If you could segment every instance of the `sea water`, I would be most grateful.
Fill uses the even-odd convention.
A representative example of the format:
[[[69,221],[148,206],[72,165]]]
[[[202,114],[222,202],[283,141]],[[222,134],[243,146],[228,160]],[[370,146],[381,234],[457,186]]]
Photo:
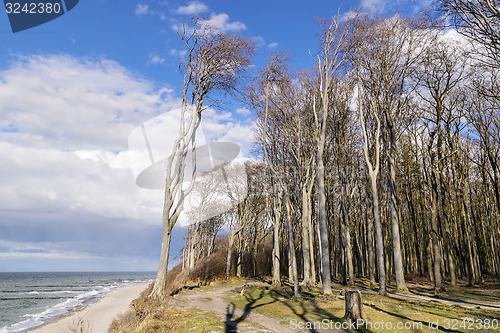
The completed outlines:
[[[79,309],[97,301],[107,293],[117,288],[133,284],[153,281],[156,273],[150,272],[58,272],[24,273],[0,273],[0,333],[23,332],[52,321],[67,314],[71,311]]]

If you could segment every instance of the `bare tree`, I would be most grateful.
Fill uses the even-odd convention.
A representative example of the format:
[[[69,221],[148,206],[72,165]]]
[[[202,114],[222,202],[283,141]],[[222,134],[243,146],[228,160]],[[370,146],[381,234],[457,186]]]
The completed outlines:
[[[279,105],[282,101],[278,94],[279,88],[289,77],[287,74],[289,57],[286,53],[282,52],[271,56],[266,67],[260,72],[255,83],[248,88],[248,94],[249,104],[256,112],[258,116],[257,125],[257,130],[255,138],[259,152],[264,159],[271,184],[267,199],[272,205],[270,213],[273,226],[273,284],[280,284],[279,232],[281,221],[283,214],[284,202],[287,195],[286,177],[284,167],[285,143],[283,139],[282,130],[277,113],[280,109]],[[299,294],[298,288],[295,294]],[[296,266],[292,268],[296,270]]]
[[[444,145],[445,136],[444,125],[445,121],[451,121],[453,104],[460,99],[450,96],[462,79],[467,58],[460,45],[446,40],[439,32],[433,32],[438,35],[433,39],[431,47],[426,48],[418,69],[415,73],[418,78],[419,85],[424,88],[417,90],[425,113],[418,115],[428,129],[429,137],[427,148],[430,158],[430,180],[431,220],[431,234],[434,256],[434,281],[436,291],[440,291],[442,287],[441,258],[441,250],[439,242],[438,213],[439,198],[447,194],[439,190],[443,188],[443,174],[445,166]],[[447,214],[442,214],[444,227],[447,234],[444,240],[447,251],[452,285],[456,284],[454,260],[450,243],[451,237]],[[441,205],[445,213],[446,202],[441,199]]]
[[[189,198],[190,210],[185,213],[191,219],[191,223],[189,230],[188,244],[186,244],[188,251],[188,267],[193,270],[196,260],[202,256],[202,252],[206,247],[206,255],[210,255],[213,249],[217,233],[222,226],[220,220],[214,217],[220,214],[220,203],[222,179],[218,174],[221,168],[215,170],[204,174],[196,180]]]
[[[326,210],[324,154],[327,124],[329,109],[329,104],[332,78],[343,62],[346,54],[341,52],[348,32],[348,24],[342,24],[339,14],[337,16],[319,23],[322,31],[319,36],[321,48],[321,52],[315,60],[317,64],[319,83],[319,101],[313,100],[313,108],[315,116],[317,132],[316,136],[317,152],[317,188],[318,195],[319,227],[320,231],[319,235],[322,257],[322,272],[323,294],[331,294],[330,254]]]
[[[481,68],[476,67],[472,86],[469,92],[469,100],[470,102],[468,116],[470,122],[476,134],[478,135],[483,157],[483,162],[476,161],[477,165],[481,165],[481,172],[484,173],[484,178],[488,179],[491,185],[490,191],[493,192],[493,200],[496,204],[496,211],[497,223],[500,227],[500,111],[500,99],[497,94],[500,90],[500,74],[497,69]],[[492,252],[497,268],[497,273],[500,280],[500,256],[498,248],[497,237],[499,233],[490,221],[490,231],[491,229],[490,241]]]
[[[368,108],[372,112],[371,117],[375,119],[375,130],[371,137],[371,144],[370,141],[369,130],[367,130],[367,124],[369,117],[365,115],[363,87],[359,58],[354,58],[357,74],[357,94],[359,117],[363,139],[363,154],[367,168],[371,188],[373,212],[376,236],[376,242],[379,288],[379,294],[386,294],[386,282],[385,271],[383,238],[379,204],[379,199],[377,181],[380,169],[381,133],[381,119],[376,107]],[[369,242],[371,242],[371,234],[373,229],[371,221],[368,221],[368,226]],[[358,53],[362,57],[363,53]],[[371,155],[369,151],[374,151]]]
[[[236,34],[232,35],[216,31],[202,22],[199,17],[193,17],[192,26],[188,28],[184,23],[178,34],[188,50],[186,60],[181,62],[181,68],[185,71],[182,98],[179,136],[175,142],[171,154],[167,159],[165,193],[162,219],[163,229],[160,262],[157,277],[150,296],[160,298],[165,296],[166,281],[171,237],[173,228],[182,212],[186,196],[193,188],[196,176],[196,131],[200,125],[202,113],[206,108],[205,103],[210,98],[209,94],[216,91],[230,93],[235,90],[242,72],[250,66],[255,47],[250,39],[242,37]],[[188,151],[192,151],[192,165],[191,178],[188,185],[184,187]],[[212,98],[213,104],[218,101]]]
[[[440,0],[441,9],[445,10],[451,15],[453,22],[460,32],[475,42],[479,43],[484,47],[484,51],[476,49],[481,54],[486,55],[496,63],[496,66],[500,66],[500,1],[496,0]]]

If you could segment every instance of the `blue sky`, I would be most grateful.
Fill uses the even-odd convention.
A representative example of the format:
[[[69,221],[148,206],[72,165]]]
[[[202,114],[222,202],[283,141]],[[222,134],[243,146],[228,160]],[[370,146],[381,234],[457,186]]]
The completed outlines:
[[[127,137],[139,124],[178,107],[181,76],[178,71],[178,64],[184,53],[174,27],[192,14],[204,14],[211,23],[222,31],[237,32],[254,39],[260,50],[254,65],[263,66],[268,55],[279,50],[287,50],[294,55],[294,64],[303,68],[313,65],[309,53],[316,54],[318,27],[314,17],[324,18],[336,14],[341,1],[197,1],[193,2],[150,0],[136,1],[82,0],[72,11],[44,25],[15,34],[11,32],[6,13],[2,9],[0,18],[0,161],[0,271],[157,270],[161,238],[161,192],[137,188],[127,153]],[[204,118],[207,139],[231,141],[240,145],[244,155],[248,156],[252,138],[252,114],[236,102],[221,110],[211,110]],[[401,0],[343,1],[341,14],[362,3],[376,12],[390,14],[395,9],[414,12],[429,2],[409,2]],[[183,244],[184,227],[178,226],[174,230],[171,258],[177,255]]]

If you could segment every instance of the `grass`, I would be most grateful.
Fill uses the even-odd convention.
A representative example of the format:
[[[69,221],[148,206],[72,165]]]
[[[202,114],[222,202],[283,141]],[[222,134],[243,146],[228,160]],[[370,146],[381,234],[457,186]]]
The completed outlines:
[[[248,286],[241,288],[245,280],[241,279],[211,281],[205,286],[195,285],[186,288],[201,293],[234,286],[233,291],[224,295],[225,301],[247,312],[259,314],[272,318],[297,332],[316,332],[318,328],[334,327],[346,328],[347,323],[344,319],[345,309],[345,301],[340,291],[334,290],[332,296],[323,296],[320,288],[302,289],[303,298],[295,299],[290,285],[274,287],[270,285],[270,281],[262,280],[260,286]],[[364,332],[499,332],[500,310],[468,309],[431,302],[411,301],[382,296],[375,294],[363,294],[363,303],[367,317],[368,325],[357,331]],[[168,300],[162,302],[146,298],[150,291],[146,290],[141,298],[135,301],[133,307],[121,319],[114,322],[109,332],[116,333],[143,332],[147,333],[166,332],[222,332],[227,331],[224,314],[192,308],[180,308],[171,306]],[[460,286],[455,288],[449,288],[438,296],[443,298],[496,302],[500,301],[498,286],[494,282],[483,289]],[[424,281],[408,282],[410,293],[427,296],[433,296],[432,285]],[[243,332],[248,330],[256,332],[263,326],[244,320],[238,324],[238,330]],[[356,283],[356,289],[371,290],[364,279],[358,279]],[[495,327],[485,326],[486,321],[495,322]],[[332,288],[343,289],[347,287],[334,284]],[[388,290],[392,292],[395,286],[388,286]],[[206,296],[206,301],[213,301],[212,297]],[[180,293],[191,292],[183,288]],[[352,333],[357,330],[346,329]],[[309,322],[312,327],[305,327]],[[403,325],[399,330],[397,325]]]
[[[197,332],[206,333],[215,331],[219,332],[224,329],[224,325],[220,319],[221,315],[216,313],[193,308],[180,308],[167,305],[150,299],[146,300],[142,299],[135,303],[135,306],[119,318],[113,322],[108,332],[113,333],[132,333],[139,332],[143,333],[178,332]]]
[[[200,333],[219,332],[226,332],[226,326],[223,319],[224,315],[220,313],[193,308],[184,308],[172,306],[169,299],[162,301],[146,297],[151,292],[152,284],[141,294],[140,298],[133,301],[133,306],[126,312],[113,321],[108,331],[110,333],[139,333],[192,332]],[[205,291],[217,289],[224,286],[239,285],[242,279],[232,279],[218,283],[212,283],[206,286],[200,287],[195,287]],[[253,331],[264,328],[261,324],[244,321],[239,325],[243,325]],[[207,300],[213,300],[209,297],[206,297]],[[78,330],[73,332],[84,333]]]
[[[466,309],[458,307],[452,307],[432,302],[424,303],[420,302],[404,301],[378,295],[363,295],[363,302],[367,317],[367,321],[371,323],[367,328],[358,330],[362,332],[436,332],[470,332],[473,327],[475,332],[491,332],[495,330],[479,322],[478,320],[500,321],[500,311],[477,309]],[[293,324],[296,328],[298,323],[317,323],[317,327],[321,327],[322,320],[327,320],[331,328],[344,322],[343,317],[345,312],[344,305],[344,299],[338,295],[330,297],[318,296],[318,291],[314,290],[304,293],[305,297],[301,299],[293,299],[291,288],[247,288],[245,295],[235,294],[225,298],[228,302],[234,303],[237,307],[277,319],[283,324],[288,326]],[[303,331],[315,331],[311,327]],[[398,330],[398,323],[403,326]],[[382,322],[386,324],[382,327]]]
[[[471,321],[475,322],[479,319],[484,320],[500,319],[500,312],[496,311],[479,309],[467,309],[459,307],[445,305],[434,302],[421,302],[405,301],[377,295],[363,295],[363,302],[369,320],[391,322],[395,325],[399,322],[418,323],[422,323],[422,329],[414,330],[417,332],[435,332],[438,330],[448,332],[471,332],[466,326],[460,328],[460,324],[465,324]],[[490,328],[487,329],[477,324],[473,332],[489,332],[494,331]],[[371,330],[374,332],[382,332],[385,330]]]
[[[434,293],[434,287],[433,283],[422,277],[413,277],[412,279],[408,279],[406,282],[410,294],[453,300],[468,301],[476,301],[483,302],[500,303],[500,286],[496,277],[488,277],[483,285],[477,286],[468,286],[465,280],[459,280],[456,286],[450,287],[448,283],[444,283],[445,291],[437,294]],[[361,290],[371,290],[376,291],[378,290],[369,288],[369,280],[366,278],[356,278],[356,285]],[[386,287],[388,292],[396,292],[395,285],[390,284]],[[331,287],[343,289],[345,287],[335,282]]]

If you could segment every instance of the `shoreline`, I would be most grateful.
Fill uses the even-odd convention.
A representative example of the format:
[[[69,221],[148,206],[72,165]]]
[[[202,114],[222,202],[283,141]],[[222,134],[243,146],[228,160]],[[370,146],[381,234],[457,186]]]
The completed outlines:
[[[131,303],[134,299],[138,298],[142,291],[146,289],[151,282],[135,284],[118,288],[106,294],[95,303],[89,305],[79,310],[73,311],[66,315],[57,319],[27,331],[29,333],[67,333],[72,331],[71,328],[76,328],[79,322],[81,327],[90,329],[83,332],[102,333],[107,333],[110,325],[115,318],[129,309]]]

